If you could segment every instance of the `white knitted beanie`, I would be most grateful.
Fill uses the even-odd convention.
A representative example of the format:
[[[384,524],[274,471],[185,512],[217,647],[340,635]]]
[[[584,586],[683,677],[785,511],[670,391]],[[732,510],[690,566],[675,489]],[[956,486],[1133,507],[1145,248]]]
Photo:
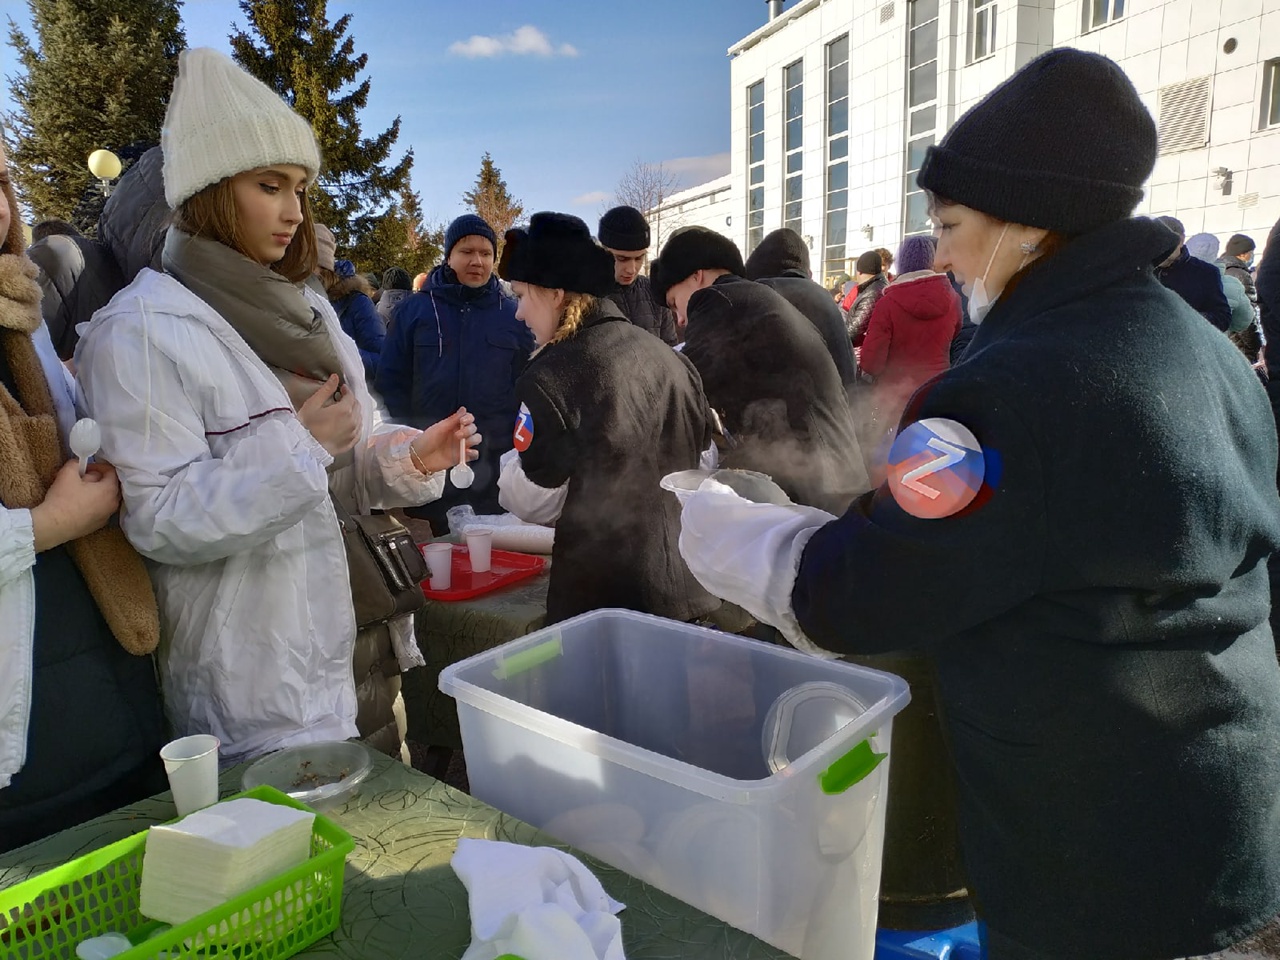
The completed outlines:
[[[320,153],[311,126],[269,87],[249,74],[226,55],[209,47],[184,50],[161,132],[165,196],[169,206],[176,209],[183,201],[226,177],[273,164],[294,164],[305,168],[312,179],[320,172]]]

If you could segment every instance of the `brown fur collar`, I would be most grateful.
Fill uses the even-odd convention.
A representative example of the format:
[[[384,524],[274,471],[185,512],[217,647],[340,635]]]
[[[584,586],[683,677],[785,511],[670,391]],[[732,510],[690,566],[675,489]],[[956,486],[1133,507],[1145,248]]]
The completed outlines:
[[[57,421],[49,388],[30,334],[40,325],[39,294],[34,264],[19,255],[0,255],[0,344],[17,392],[16,398],[0,384],[0,502],[9,509],[32,508],[41,503],[63,461]],[[150,580],[142,561],[116,526],[109,526],[66,544],[70,553],[118,642],[130,653],[141,655],[154,651],[159,639],[158,611]]]

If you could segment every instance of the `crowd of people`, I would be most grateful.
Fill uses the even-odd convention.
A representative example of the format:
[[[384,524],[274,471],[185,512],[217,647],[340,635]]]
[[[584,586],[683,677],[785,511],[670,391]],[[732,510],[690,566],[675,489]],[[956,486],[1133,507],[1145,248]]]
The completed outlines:
[[[9,849],[162,788],[156,750],[168,736],[213,732],[228,763],[298,743],[356,736],[399,756],[398,673],[422,663],[409,616],[358,622],[338,516],[400,509],[444,536],[455,505],[556,527],[546,622],[613,606],[701,624],[731,601],[799,648],[823,655],[922,650],[934,661],[959,804],[964,861],[993,960],[1160,960],[1244,948],[1280,928],[1280,671],[1273,628],[1280,536],[1276,426],[1280,357],[1267,358],[1265,333],[1280,338],[1280,224],[1258,265],[1250,237],[1187,236],[1178,220],[1132,217],[1156,158],[1156,128],[1126,76],[1105,57],[1059,49],[1034,60],[965,115],[927,155],[917,178],[928,194],[934,233],[859,255],[849,282],[829,290],[813,279],[807,244],[791,229],[772,231],[749,254],[708,228],[676,230],[649,265],[650,229],[641,210],[616,206],[592,226],[567,213],[543,212],[502,236],[474,213],[448,224],[441,263],[418,277],[391,263],[379,277],[360,274],[307,203],[322,160],[309,124],[220,52],[184,51],[159,146],[137,161],[108,201],[94,239],[48,223],[25,250],[11,182],[0,175],[0,618],[0,850]],[[894,441],[938,423],[960,425],[981,447],[982,491],[948,515],[921,516],[904,507]],[[100,424],[102,453],[85,472],[66,447],[77,414]],[[705,478],[684,506],[659,485],[666,475],[699,469]],[[472,485],[452,484],[460,447],[474,468]]]

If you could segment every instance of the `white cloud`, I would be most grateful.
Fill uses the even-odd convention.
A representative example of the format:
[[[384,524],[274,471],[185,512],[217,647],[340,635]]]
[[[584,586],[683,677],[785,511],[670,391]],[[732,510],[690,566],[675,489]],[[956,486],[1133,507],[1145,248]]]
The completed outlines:
[[[543,31],[533,25],[525,25],[508,34],[490,36],[474,35],[464,41],[453,42],[448,49],[451,54],[468,58],[493,58],[509,54],[517,56],[528,55],[542,57],[576,57],[579,51],[569,43],[555,45]]]
[[[597,205],[610,200],[612,196],[609,192],[597,190],[585,193],[575,197],[570,202],[571,205],[577,207],[593,207]]]
[[[717,178],[729,173],[731,168],[731,156],[729,151],[706,156],[680,158],[663,161],[664,168],[679,178],[678,188],[692,187]]]

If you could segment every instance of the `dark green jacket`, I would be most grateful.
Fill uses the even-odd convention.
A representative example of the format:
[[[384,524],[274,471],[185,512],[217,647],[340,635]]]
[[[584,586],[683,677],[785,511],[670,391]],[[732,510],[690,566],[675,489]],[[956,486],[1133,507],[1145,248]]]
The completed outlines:
[[[1280,676],[1269,626],[1266,560],[1280,545],[1276,433],[1263,389],[1234,345],[1154,278],[1151,266],[1168,237],[1149,220],[1114,222],[1065,246],[996,303],[959,364],[922,387],[902,420],[948,417],[969,427],[987,452],[989,487],[966,513],[927,521],[904,514],[884,488],[862,499],[808,542],[792,599],[799,621],[812,640],[834,650],[862,653],[924,647],[934,655],[958,788],[963,851],[973,892],[994,936],[991,959],[1027,956],[1127,960],[1195,955],[1231,944],[1280,912]]]

